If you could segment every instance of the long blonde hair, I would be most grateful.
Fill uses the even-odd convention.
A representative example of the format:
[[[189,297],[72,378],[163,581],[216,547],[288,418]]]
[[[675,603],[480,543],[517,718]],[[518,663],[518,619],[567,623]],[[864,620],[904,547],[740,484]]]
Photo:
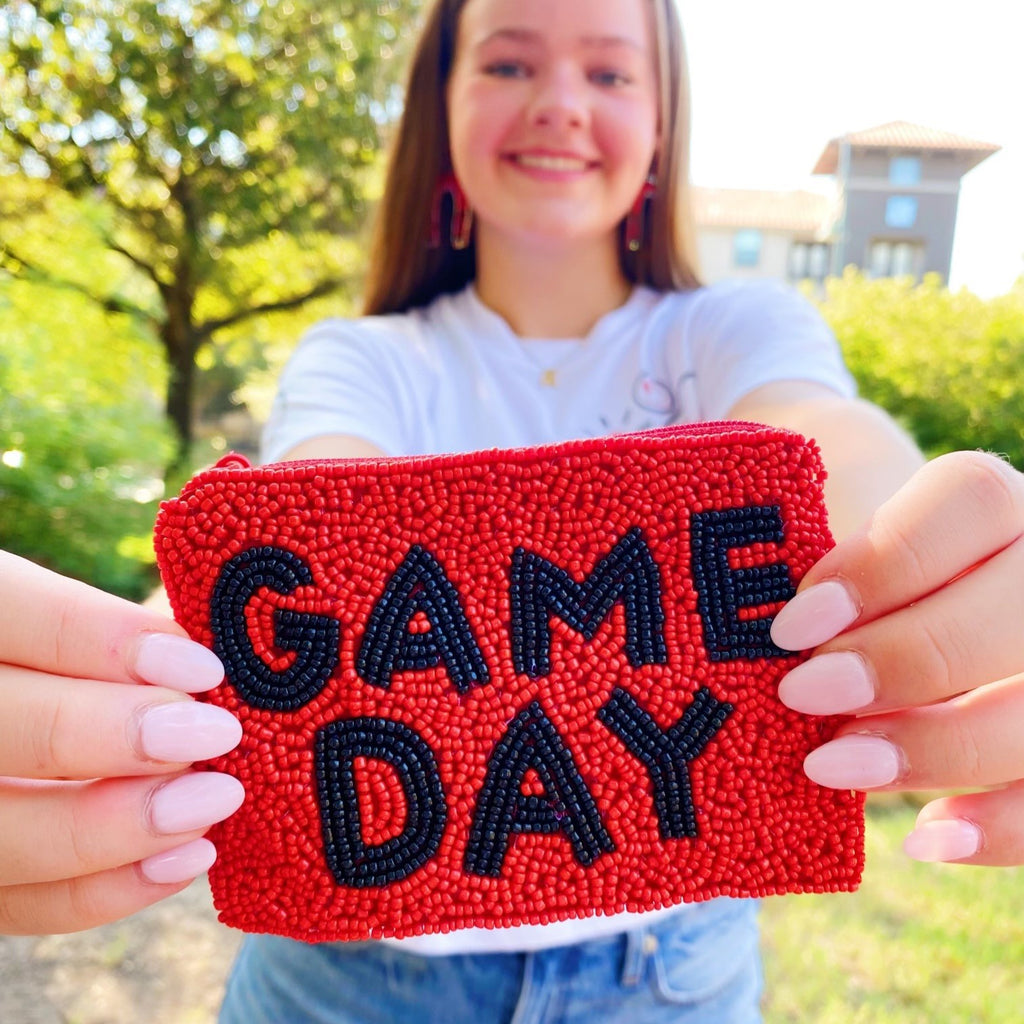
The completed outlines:
[[[442,219],[442,245],[432,249],[429,244],[431,213],[438,180],[452,169],[445,95],[454,60],[459,15],[468,0],[436,0],[427,17],[412,59],[405,97],[405,107],[391,151],[383,197],[378,207],[364,299],[364,314],[399,312],[427,304],[440,294],[458,291],[475,277],[475,253],[472,240],[464,250],[448,245],[447,219]],[[661,290],[693,288],[700,284],[696,263],[695,228],[689,194],[689,85],[683,35],[675,0],[650,0],[654,15],[659,96],[660,144],[657,169],[658,187],[651,206],[647,235],[639,252],[631,252],[620,237],[620,259],[626,279]]]

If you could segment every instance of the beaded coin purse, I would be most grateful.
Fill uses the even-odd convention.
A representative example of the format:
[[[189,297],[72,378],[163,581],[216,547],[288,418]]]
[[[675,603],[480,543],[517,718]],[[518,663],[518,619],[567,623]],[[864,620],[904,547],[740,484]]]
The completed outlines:
[[[226,664],[225,683],[204,698],[234,711],[245,729],[240,747],[210,765],[239,777],[248,792],[243,808],[211,832],[220,854],[209,876],[221,920],[236,927],[312,941],[410,935],[642,910],[713,897],[855,889],[863,867],[863,795],[815,786],[801,771],[803,757],[831,736],[837,721],[798,715],[776,699],[777,682],[801,657],[771,644],[770,619],[832,542],[822,501],[823,470],[815,447],[792,433],[750,424],[717,423],[521,449],[395,459],[279,463],[256,468],[234,455],[199,475],[159,512],[156,541],[159,565],[177,620]]]

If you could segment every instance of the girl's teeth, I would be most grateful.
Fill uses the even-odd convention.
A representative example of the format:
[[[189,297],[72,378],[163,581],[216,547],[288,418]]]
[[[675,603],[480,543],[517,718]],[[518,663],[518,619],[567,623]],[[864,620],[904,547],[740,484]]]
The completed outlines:
[[[551,156],[526,156],[520,155],[517,159],[520,164],[525,166],[544,170],[557,171],[579,171],[584,170],[586,166],[585,162],[577,159]]]

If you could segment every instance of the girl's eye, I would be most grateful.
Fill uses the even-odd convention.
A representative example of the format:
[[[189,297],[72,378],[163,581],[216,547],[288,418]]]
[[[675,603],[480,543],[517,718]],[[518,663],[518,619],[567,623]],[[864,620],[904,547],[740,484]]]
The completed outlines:
[[[601,86],[617,87],[629,84],[630,80],[629,76],[621,72],[609,69],[604,69],[591,72],[590,77],[592,81]]]
[[[528,70],[525,64],[519,61],[506,61],[494,61],[484,68],[485,74],[502,78],[517,78],[526,77]]]

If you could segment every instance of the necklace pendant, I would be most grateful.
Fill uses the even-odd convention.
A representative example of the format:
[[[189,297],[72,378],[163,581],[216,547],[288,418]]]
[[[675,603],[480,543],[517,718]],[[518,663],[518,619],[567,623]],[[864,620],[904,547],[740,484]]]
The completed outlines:
[[[540,381],[542,385],[550,387],[555,387],[557,383],[557,371],[554,369],[546,369],[541,375]]]

